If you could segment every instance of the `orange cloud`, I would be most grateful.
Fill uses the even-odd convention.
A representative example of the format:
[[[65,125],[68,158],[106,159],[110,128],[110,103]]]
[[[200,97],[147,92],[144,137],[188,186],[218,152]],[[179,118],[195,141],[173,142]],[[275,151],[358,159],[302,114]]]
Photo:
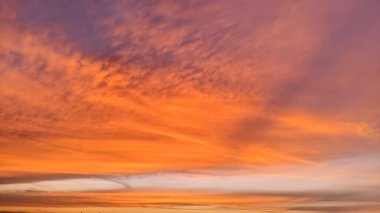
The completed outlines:
[[[249,173],[262,169],[285,168],[290,170],[302,166],[320,168],[334,162],[348,160],[358,170],[347,173],[361,172],[357,163],[366,168],[367,159],[380,153],[379,118],[380,114],[379,59],[379,4],[374,1],[314,1],[310,2],[240,1],[203,2],[197,1],[171,2],[100,1],[95,3],[88,1],[42,2],[37,0],[29,2],[16,1],[0,3],[0,154],[0,188],[9,183],[35,182],[39,180],[63,180],[74,177],[150,174],[174,172],[190,173],[200,171],[211,174],[215,171],[237,170]],[[176,191],[169,200],[179,204],[241,208],[262,198],[256,195],[252,197],[221,195],[215,196],[187,194],[183,196]],[[101,193],[89,198],[89,194],[74,193],[80,199],[89,199],[88,203],[101,201],[101,197],[110,202],[105,206],[130,206],[128,199],[135,199],[147,206],[165,206],[168,202],[164,197],[137,192],[130,198],[123,193]],[[269,196],[270,202],[263,201],[263,207],[279,212],[276,203],[293,202],[295,198]],[[378,173],[372,171],[379,167],[372,166],[366,185],[378,186]],[[309,209],[298,206],[299,211],[333,211],[320,205]],[[61,199],[61,194],[53,192],[42,196]],[[320,176],[331,177],[322,170]]]

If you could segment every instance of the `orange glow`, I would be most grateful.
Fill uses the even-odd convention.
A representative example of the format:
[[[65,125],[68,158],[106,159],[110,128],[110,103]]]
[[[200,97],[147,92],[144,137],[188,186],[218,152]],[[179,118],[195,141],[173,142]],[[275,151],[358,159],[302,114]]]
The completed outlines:
[[[76,212],[83,207],[95,212],[94,207],[106,207],[113,211],[160,212],[164,207],[173,210],[209,211],[248,210],[283,212],[348,212],[371,213],[380,209],[377,189],[380,185],[380,92],[379,3],[375,1],[277,1],[273,0],[203,1],[63,1],[51,2],[14,0],[0,2],[0,212],[37,212],[36,207],[53,212]]]

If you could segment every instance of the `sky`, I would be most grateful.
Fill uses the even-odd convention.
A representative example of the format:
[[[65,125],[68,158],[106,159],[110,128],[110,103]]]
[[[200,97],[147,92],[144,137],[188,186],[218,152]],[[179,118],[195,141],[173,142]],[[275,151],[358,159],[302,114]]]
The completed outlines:
[[[374,0],[235,0],[183,0],[83,0],[46,1],[34,0],[2,0],[0,7],[0,213],[180,213],[184,212],[205,213],[380,213],[380,1]]]

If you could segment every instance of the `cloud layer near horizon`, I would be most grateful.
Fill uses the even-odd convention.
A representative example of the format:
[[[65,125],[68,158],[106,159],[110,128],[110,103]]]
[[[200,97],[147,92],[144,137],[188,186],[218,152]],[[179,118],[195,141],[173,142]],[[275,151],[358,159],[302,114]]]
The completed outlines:
[[[73,183],[66,180],[110,179],[128,185],[122,177],[134,177],[147,174],[145,181],[154,183],[158,174],[203,174],[159,189],[153,186],[142,188],[131,186],[132,190],[152,190],[189,193],[172,202],[189,206],[218,206],[232,208],[245,197],[238,195],[244,187],[251,193],[262,193],[258,188],[254,171],[261,171],[261,177],[266,178],[280,170],[268,189],[275,182],[282,186],[293,185],[287,175],[302,179],[298,188],[306,200],[320,190],[344,194],[359,193],[357,203],[352,208],[354,212],[370,212],[380,204],[361,194],[372,193],[371,187],[380,187],[379,162],[377,157],[380,152],[380,50],[380,3],[374,0],[356,1],[96,1],[4,1],[0,3],[0,131],[0,190],[4,206],[12,206],[12,196],[21,196],[28,200],[33,187],[44,181],[52,181],[58,186],[71,188],[73,194],[87,193],[87,189],[73,189]],[[219,196],[231,197],[230,190],[212,198],[210,202],[201,202],[204,192],[193,196],[192,188],[183,188],[184,183],[194,184],[197,189],[209,193],[220,193],[223,183],[212,188],[206,187],[223,176],[236,180],[247,174],[251,175],[249,185],[240,185],[232,181],[233,196],[226,206],[217,202]],[[309,208],[299,205],[292,199],[289,205],[287,200],[271,201],[267,207],[275,211],[335,212],[348,210],[342,206],[327,207],[319,204]],[[39,188],[41,196],[48,196],[65,206],[65,195],[54,187]],[[334,175],[350,186],[332,190],[328,187]],[[141,203],[157,202],[157,206],[163,205],[164,201],[141,198]],[[100,190],[114,191],[114,181]],[[95,196],[87,203],[99,204],[99,196]],[[195,202],[184,202],[181,198],[194,196]],[[60,199],[51,194],[44,194],[45,190],[57,193]],[[367,171],[366,177],[351,175]],[[316,185],[310,188],[303,188],[301,184]],[[115,192],[110,193],[107,197],[112,200]],[[211,178],[211,182],[203,182],[204,178]],[[41,206],[48,206],[49,199]],[[249,200],[244,205],[255,203]]]

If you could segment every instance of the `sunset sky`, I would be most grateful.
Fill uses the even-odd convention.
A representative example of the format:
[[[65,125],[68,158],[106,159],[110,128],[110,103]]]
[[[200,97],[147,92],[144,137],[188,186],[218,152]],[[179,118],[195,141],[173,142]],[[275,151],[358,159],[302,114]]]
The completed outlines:
[[[0,5],[0,213],[184,213],[380,213],[380,1],[376,0],[169,0],[51,0],[1,0]]]

